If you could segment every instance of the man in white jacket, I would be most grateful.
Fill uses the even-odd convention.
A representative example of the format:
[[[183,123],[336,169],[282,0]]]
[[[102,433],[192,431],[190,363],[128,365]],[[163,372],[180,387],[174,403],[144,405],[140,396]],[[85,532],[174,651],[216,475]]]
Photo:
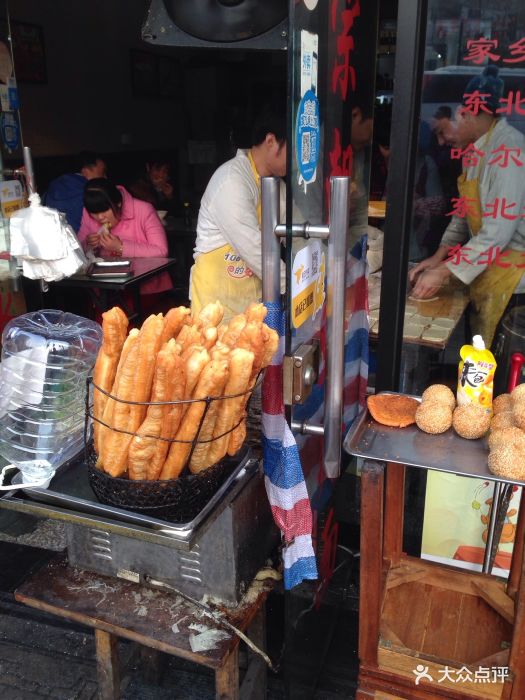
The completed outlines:
[[[503,96],[503,83],[495,66],[488,66],[481,75],[472,79],[466,88],[463,107],[458,110],[456,137],[456,144],[462,148],[468,147],[474,162],[464,169],[458,181],[459,197],[455,204],[458,214],[453,216],[434,255],[418,264],[410,273],[410,279],[415,285],[411,295],[421,298],[428,298],[438,294],[441,286],[453,275],[469,287],[471,303],[471,331],[483,335],[487,347],[491,344],[497,325],[509,304],[513,304],[525,290],[525,178],[522,173],[525,156],[525,137],[501,116],[507,101]],[[515,160],[507,156],[508,164],[501,162],[506,153],[521,156]],[[479,100],[476,111],[467,107],[473,103],[473,95]]]
[[[261,201],[260,178],[267,176],[283,177],[286,173],[286,120],[284,114],[280,116],[264,109],[254,124],[251,149],[238,150],[236,156],[219,167],[212,177],[201,200],[197,226],[197,236],[194,254],[195,263],[191,270],[190,293],[193,315],[208,303],[220,299],[225,309],[225,320],[243,311],[251,301],[260,301],[262,268],[261,257]]]

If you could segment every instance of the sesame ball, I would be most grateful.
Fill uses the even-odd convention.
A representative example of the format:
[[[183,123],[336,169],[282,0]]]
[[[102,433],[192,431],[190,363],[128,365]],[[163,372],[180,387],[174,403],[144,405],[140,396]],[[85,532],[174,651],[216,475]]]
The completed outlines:
[[[452,411],[456,405],[456,400],[454,395],[450,388],[442,384],[435,384],[428,387],[422,394],[422,399],[424,402],[429,401],[446,404]]]
[[[514,444],[519,448],[525,450],[525,432],[516,426],[512,426],[493,430],[492,430],[488,438],[488,445],[490,450],[496,449],[498,447],[509,444]]]
[[[491,415],[483,408],[475,404],[467,404],[462,406],[458,406],[453,413],[453,427],[457,434],[466,439],[477,439],[483,437],[489,429],[491,421]]]
[[[494,415],[506,411],[512,411],[512,403],[511,394],[505,393],[500,395],[493,400],[492,407]]]
[[[439,434],[444,432],[450,428],[452,424],[452,411],[450,407],[443,403],[431,401],[423,401],[416,411],[415,417],[417,426],[424,432],[432,434]]]
[[[504,411],[499,413],[492,418],[490,426],[490,430],[492,431],[500,429],[500,428],[509,427],[516,425],[512,411]]]
[[[488,466],[490,471],[496,475],[511,479],[525,480],[525,461],[523,453],[516,445],[508,444],[496,448],[490,452],[488,459]]]

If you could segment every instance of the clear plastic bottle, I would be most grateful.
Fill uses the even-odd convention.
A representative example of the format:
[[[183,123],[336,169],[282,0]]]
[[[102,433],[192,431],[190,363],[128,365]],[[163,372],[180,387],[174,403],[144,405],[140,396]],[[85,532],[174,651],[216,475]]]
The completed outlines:
[[[83,438],[85,407],[86,379],[91,372],[102,340],[102,330],[99,324],[83,317],[57,310],[43,310],[21,315],[7,324],[2,335],[2,360],[0,364],[0,455],[21,469],[25,481],[32,481],[54,471],[81,448]]]

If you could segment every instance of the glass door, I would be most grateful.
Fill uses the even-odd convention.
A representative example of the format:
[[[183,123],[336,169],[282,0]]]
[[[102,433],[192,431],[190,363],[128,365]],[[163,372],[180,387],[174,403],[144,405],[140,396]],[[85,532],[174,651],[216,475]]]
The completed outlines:
[[[341,469],[341,444],[344,422],[350,420],[366,389],[367,333],[365,260],[363,253],[368,220],[368,180],[373,121],[378,3],[355,0],[297,0],[290,2],[288,166],[286,220],[286,269],[287,273],[285,375],[285,401],[297,444],[312,506],[319,580],[293,589],[287,600],[287,657],[289,697],[310,697],[322,675],[338,609],[322,602],[335,565],[338,529],[332,506],[332,489]],[[310,225],[301,231],[301,223]]]
[[[361,244],[367,231],[368,213],[369,147],[372,139],[377,25],[377,3],[363,3],[358,0],[303,0],[290,3],[291,28],[289,64],[289,94],[291,98],[288,138],[287,239],[287,325],[286,354],[291,356],[306,344],[318,344],[320,358],[316,381],[306,398],[299,392],[292,396],[291,417],[292,423],[322,423],[325,407],[326,375],[331,338],[327,339],[334,300],[340,291],[333,284],[349,286],[346,303],[346,322],[348,326],[352,309],[352,275],[337,281],[328,262],[332,235],[328,238],[298,236],[293,226],[305,221],[315,227],[334,224],[334,217],[345,214],[348,227],[346,248],[349,252],[356,243]],[[325,460],[321,438],[309,435],[303,439],[299,436],[303,450],[303,469],[310,482],[322,481],[324,477],[319,472]],[[331,207],[331,179],[349,177],[348,211],[339,213]],[[324,470],[330,478],[338,475],[339,467],[331,464]]]

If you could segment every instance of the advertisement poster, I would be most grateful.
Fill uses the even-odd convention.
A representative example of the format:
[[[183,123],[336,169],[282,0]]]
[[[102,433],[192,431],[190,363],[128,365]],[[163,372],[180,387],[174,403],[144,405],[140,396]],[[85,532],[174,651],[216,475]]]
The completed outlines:
[[[492,502],[493,482],[434,471],[428,471],[422,546],[422,558],[481,572]],[[515,487],[509,504],[495,561],[493,572],[497,576],[508,577],[511,560],[521,493],[521,488]]]

